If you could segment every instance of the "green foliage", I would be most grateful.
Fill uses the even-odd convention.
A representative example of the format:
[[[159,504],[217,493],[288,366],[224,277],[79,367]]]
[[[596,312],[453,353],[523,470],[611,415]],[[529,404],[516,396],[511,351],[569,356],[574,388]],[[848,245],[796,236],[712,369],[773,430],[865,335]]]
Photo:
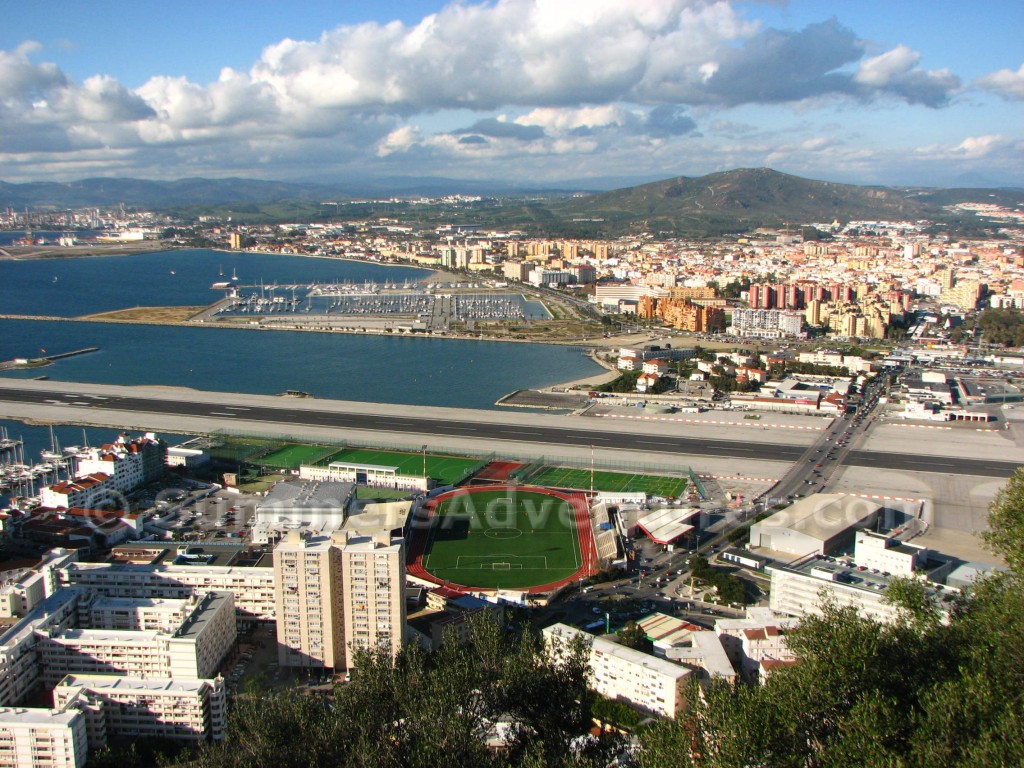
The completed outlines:
[[[557,661],[550,658],[543,644],[530,634],[510,635],[495,620],[481,616],[472,621],[472,645],[462,646],[450,634],[439,651],[430,656],[415,645],[408,646],[395,658],[382,649],[359,650],[351,681],[337,687],[329,697],[294,690],[237,698],[230,717],[230,737],[223,742],[205,747],[192,764],[196,768],[311,768],[315,766],[405,768],[529,766],[605,766],[621,745],[613,736],[575,750],[574,742],[589,729],[594,696],[589,689],[588,647],[581,638]],[[511,722],[506,752],[489,751],[485,738],[499,719]]]
[[[1021,569],[1024,564],[1024,475],[1019,470],[991,507],[989,543],[1009,562],[1012,570],[983,580],[953,606],[949,618],[942,621],[918,580],[897,580],[887,589],[888,600],[902,608],[899,619],[887,624],[859,616],[853,609],[824,604],[821,616],[806,617],[788,636],[789,645],[800,663],[774,671],[763,686],[733,687],[714,682],[701,693],[690,690],[691,710],[675,721],[664,721],[643,732],[638,764],[641,768],[755,766],[804,768],[808,766],[992,767],[1024,764],[1024,653],[1024,580]]]
[[[598,386],[596,390],[602,392],[627,393],[636,393],[636,384],[643,371],[622,371],[618,378],[610,382]]]
[[[743,604],[747,602],[745,586],[742,579],[711,566],[706,558],[699,556],[694,558],[691,564],[691,571],[694,577],[716,588],[719,598],[726,603]]]
[[[650,651],[652,647],[652,643],[647,637],[643,629],[634,621],[630,620],[618,631],[617,636],[620,644],[626,647],[643,651]]]
[[[716,285],[720,296],[727,299],[739,299],[742,293],[748,290],[752,282],[748,276],[743,278],[735,279],[721,286]]]
[[[637,728],[643,717],[635,710],[619,701],[596,696],[592,706],[592,715],[603,722],[629,729]]]
[[[1005,486],[999,491],[990,508],[989,523],[989,531],[983,534],[984,541],[995,552],[1000,555],[1015,572],[1024,574],[1024,468],[1019,468],[1011,477]]]
[[[982,337],[987,343],[1000,344],[1007,347],[1024,345],[1024,313],[1016,309],[989,309],[980,314],[979,325],[982,331]]]

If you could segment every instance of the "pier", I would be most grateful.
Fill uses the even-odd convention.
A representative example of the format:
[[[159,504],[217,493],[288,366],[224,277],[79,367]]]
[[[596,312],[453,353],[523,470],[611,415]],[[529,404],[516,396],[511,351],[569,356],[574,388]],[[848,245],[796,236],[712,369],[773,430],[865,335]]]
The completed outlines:
[[[99,347],[87,347],[71,351],[50,355],[45,355],[33,358],[18,358],[8,361],[0,362],[0,371],[39,367],[43,367],[52,364],[54,361],[99,351]]]

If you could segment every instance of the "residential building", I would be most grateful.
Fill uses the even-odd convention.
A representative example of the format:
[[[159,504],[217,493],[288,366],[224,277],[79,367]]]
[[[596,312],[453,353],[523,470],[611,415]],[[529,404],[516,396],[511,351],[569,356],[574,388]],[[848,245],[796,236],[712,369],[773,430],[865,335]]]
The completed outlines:
[[[393,542],[386,531],[374,535],[348,535],[341,550],[342,564],[344,633],[347,640],[345,663],[348,668],[354,667],[354,653],[357,648],[382,647],[394,655],[400,650],[405,626],[404,569],[404,547],[400,539]]]
[[[195,592],[226,591],[234,595],[237,620],[243,623],[263,623],[275,621],[276,616],[274,571],[265,557],[252,567],[233,565],[222,566],[190,562],[176,557],[174,562],[151,564],[92,563],[73,563],[56,572],[61,584],[87,587],[102,595],[117,597],[187,598]]]
[[[743,337],[780,338],[800,335],[804,315],[798,312],[769,309],[734,309],[732,316],[732,324],[729,329],[730,333]]]
[[[81,768],[86,765],[89,747],[86,716],[79,710],[8,708],[0,708],[0,766],[14,768]]]
[[[685,703],[684,690],[687,680],[693,671],[685,666],[632,649],[600,637],[594,637],[571,626],[559,623],[542,630],[549,652],[556,659],[563,655],[576,638],[583,637],[590,645],[590,668],[593,674],[593,687],[601,695],[662,716],[673,718],[681,711]]]
[[[393,654],[401,648],[405,622],[404,577],[404,546],[400,539],[393,542],[387,530],[366,536],[343,530],[328,534],[294,530],[274,549],[274,570],[276,583],[279,662],[282,666],[337,670],[353,667],[355,648],[384,645]]]
[[[165,471],[167,447],[153,432],[131,440],[127,433],[122,433],[114,443],[91,449],[78,458],[76,472],[81,475],[89,475],[101,472],[110,478],[111,487],[118,492],[125,493],[162,477]]]
[[[283,667],[338,670],[345,668],[344,604],[341,559],[341,549],[330,535],[292,530],[274,549],[274,563],[278,649],[278,662]]]
[[[53,690],[54,706],[59,710],[83,700],[95,706],[86,715],[87,721],[102,719],[102,732],[107,736],[147,738],[161,738],[190,741],[215,741],[224,738],[227,724],[226,689],[223,679],[147,678],[116,675],[84,675],[72,674],[63,678]],[[94,735],[100,730],[95,722],[89,722],[91,750],[103,746]]]
[[[65,675],[74,673],[99,674],[117,672],[140,677],[164,677],[209,678],[214,676],[220,663],[229,651],[237,636],[232,594],[227,592],[211,592],[193,597],[187,601],[190,609],[180,624],[145,630],[109,629],[101,625],[96,628],[69,628],[58,631],[50,630],[38,639],[38,650],[43,682],[51,686],[56,685]],[[84,596],[80,611],[88,605],[89,599]],[[100,618],[112,615],[101,611]]]

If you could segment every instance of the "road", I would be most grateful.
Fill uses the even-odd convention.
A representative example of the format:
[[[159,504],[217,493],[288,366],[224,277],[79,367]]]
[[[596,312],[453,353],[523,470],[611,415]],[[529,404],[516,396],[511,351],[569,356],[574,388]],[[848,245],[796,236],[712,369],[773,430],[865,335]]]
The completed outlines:
[[[501,413],[481,412],[487,420],[474,421],[401,414],[392,416],[361,412],[354,405],[347,410],[318,409],[309,401],[303,401],[303,408],[284,405],[231,405],[232,396],[221,393],[191,392],[189,399],[179,400],[171,392],[164,396],[102,395],[71,392],[59,382],[33,382],[29,388],[14,380],[0,381],[0,401],[6,414],[18,419],[20,406],[60,406],[64,414],[82,411],[81,420],[96,422],[101,411],[113,411],[204,418],[218,421],[233,420],[247,423],[247,430],[260,423],[309,426],[368,432],[397,433],[415,441],[421,437],[453,437],[480,440],[493,444],[524,443],[611,449],[646,455],[666,454],[786,462],[806,462],[807,448],[799,445],[702,438],[623,430],[603,420],[599,429],[550,427],[539,424],[502,423]],[[1006,478],[1017,468],[1017,463],[857,451],[850,451],[840,458],[845,465]]]

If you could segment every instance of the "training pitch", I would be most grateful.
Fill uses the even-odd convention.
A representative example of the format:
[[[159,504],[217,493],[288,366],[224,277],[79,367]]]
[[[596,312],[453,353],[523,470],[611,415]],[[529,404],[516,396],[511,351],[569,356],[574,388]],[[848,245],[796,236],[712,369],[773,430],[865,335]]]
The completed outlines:
[[[591,574],[595,560],[586,500],[581,497],[542,489],[509,486],[500,488],[465,488],[438,497],[422,547],[422,554],[415,553],[416,563],[427,576],[439,582],[466,588],[525,590],[547,589]]]

